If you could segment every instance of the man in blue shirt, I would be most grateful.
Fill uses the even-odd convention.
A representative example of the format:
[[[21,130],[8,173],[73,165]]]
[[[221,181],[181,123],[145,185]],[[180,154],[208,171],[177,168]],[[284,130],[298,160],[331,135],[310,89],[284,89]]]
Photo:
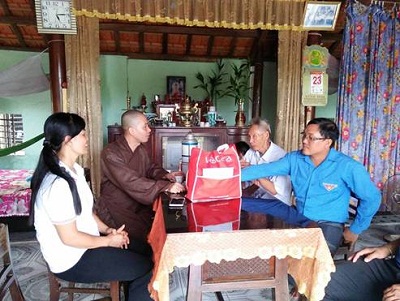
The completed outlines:
[[[303,149],[289,153],[279,160],[274,162],[252,166],[242,169],[242,181],[256,180],[264,177],[282,175],[290,175],[293,190],[296,197],[296,206],[298,211],[308,218],[317,222],[321,228],[327,241],[330,250],[333,255],[340,245],[343,237],[345,242],[354,244],[360,233],[369,227],[372,218],[379,208],[381,197],[380,192],[371,180],[370,176],[362,164],[347,156],[337,151],[333,147],[339,136],[338,128],[334,122],[326,118],[315,118],[308,123],[302,137]],[[356,216],[350,227],[344,229],[344,224],[348,219],[349,202],[351,192],[359,199]]]
[[[379,247],[372,247],[361,250],[349,257],[349,261],[345,261],[336,265],[336,272],[332,274],[331,279],[325,290],[325,296],[323,301],[334,301],[338,300],[343,301],[391,301],[400,300],[400,286],[399,282],[400,270],[400,249],[399,251],[400,239]],[[395,254],[394,258],[386,260],[387,256],[391,256]]]

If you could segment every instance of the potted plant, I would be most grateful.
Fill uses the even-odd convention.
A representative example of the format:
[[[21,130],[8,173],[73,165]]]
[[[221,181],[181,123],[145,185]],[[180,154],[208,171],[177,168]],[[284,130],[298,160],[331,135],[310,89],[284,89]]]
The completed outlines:
[[[200,88],[206,92],[206,100],[208,100],[210,106],[216,103],[219,98],[224,95],[223,89],[221,89],[221,85],[225,83],[224,79],[227,73],[223,72],[224,66],[222,59],[218,59],[216,63],[216,70],[212,70],[210,75],[204,75],[200,72],[196,73],[195,77],[199,80],[200,84],[193,87],[196,88]]]
[[[246,100],[252,100],[249,94],[251,87],[250,78],[252,73],[250,69],[250,60],[246,60],[239,65],[231,64],[232,72],[229,78],[229,84],[224,94],[225,95],[233,97],[235,101],[235,103],[238,107],[236,117],[236,126],[243,126],[246,120],[244,112],[244,104]]]

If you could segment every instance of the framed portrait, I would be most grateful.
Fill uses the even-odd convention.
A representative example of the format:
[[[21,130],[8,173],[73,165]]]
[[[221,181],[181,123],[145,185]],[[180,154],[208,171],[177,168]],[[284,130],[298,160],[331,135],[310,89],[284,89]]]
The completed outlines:
[[[186,78],[181,76],[167,76],[167,93],[172,99],[177,98],[184,98],[186,95]]]
[[[311,1],[306,1],[305,7],[302,28],[305,30],[318,30],[320,31],[327,30],[325,31],[334,30],[339,13],[341,4],[341,2],[333,2]]]
[[[157,104],[156,108],[156,112],[159,118],[165,120],[169,119],[168,118],[168,115],[169,111],[172,115],[176,107],[175,104]]]

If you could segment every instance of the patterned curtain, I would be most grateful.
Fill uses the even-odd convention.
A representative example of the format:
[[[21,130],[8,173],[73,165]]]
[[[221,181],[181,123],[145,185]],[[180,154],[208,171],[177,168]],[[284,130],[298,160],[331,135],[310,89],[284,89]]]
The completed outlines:
[[[347,19],[344,37],[344,54],[339,85],[339,105],[337,115],[341,132],[338,148],[342,151],[365,165],[376,185],[382,189],[389,176],[400,173],[400,119],[400,16],[398,8],[384,8],[381,3],[366,6],[353,0],[346,9]],[[388,207],[383,204],[382,211]]]
[[[278,83],[277,106],[277,112],[274,143],[276,143],[287,151],[296,150],[300,148],[301,142],[300,132],[305,129],[305,108],[301,102],[302,63],[302,52],[307,40],[307,32],[285,31],[279,31],[278,35],[279,39],[278,56]]]
[[[88,155],[79,158],[79,163],[85,167],[89,167],[91,172],[91,185],[95,196],[100,196],[100,155],[103,144],[102,118],[101,107],[100,84],[100,71],[99,60],[100,56],[99,35],[99,23],[97,18],[78,17],[78,35],[65,35],[65,42],[68,85],[68,101],[66,111],[77,113],[86,120],[86,132],[89,142],[89,148]]]
[[[83,15],[89,17],[95,17],[103,19],[113,19],[137,22],[164,23],[178,25],[227,28],[238,29],[251,29],[300,30],[300,25],[302,21],[304,8],[305,0],[193,0],[80,0],[74,0],[73,6],[76,15]]]

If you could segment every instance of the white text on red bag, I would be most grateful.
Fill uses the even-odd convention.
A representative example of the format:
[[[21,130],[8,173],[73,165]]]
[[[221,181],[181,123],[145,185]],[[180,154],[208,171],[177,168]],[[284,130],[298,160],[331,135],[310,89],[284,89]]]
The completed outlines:
[[[219,200],[240,198],[242,194],[241,187],[240,164],[238,155],[234,145],[225,144],[212,151],[206,151],[200,148],[192,148],[186,182],[187,186],[187,192],[186,197],[193,202],[203,202],[215,200]]]

